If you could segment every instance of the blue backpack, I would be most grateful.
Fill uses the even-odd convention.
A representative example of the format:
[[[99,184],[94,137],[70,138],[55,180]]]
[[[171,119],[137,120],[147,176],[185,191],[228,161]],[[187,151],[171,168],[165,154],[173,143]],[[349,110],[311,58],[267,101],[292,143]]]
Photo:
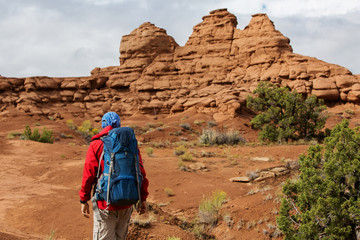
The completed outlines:
[[[120,127],[109,131],[108,135],[101,138],[104,148],[102,156],[99,161],[99,169],[97,174],[98,180],[95,190],[95,196],[96,200],[105,200],[108,206],[111,204],[117,206],[123,206],[135,204],[140,200],[140,192],[142,180],[139,164],[139,155],[137,141],[133,129],[128,127]],[[104,162],[104,169],[99,179],[100,162],[103,158]]]

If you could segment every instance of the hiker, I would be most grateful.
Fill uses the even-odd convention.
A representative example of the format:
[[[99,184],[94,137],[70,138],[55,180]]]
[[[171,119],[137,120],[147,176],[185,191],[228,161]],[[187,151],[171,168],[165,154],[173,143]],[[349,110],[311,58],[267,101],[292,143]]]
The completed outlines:
[[[138,185],[138,189],[140,188],[140,205],[137,209],[140,215],[147,211],[147,206],[146,199],[148,195],[148,182],[139,149],[137,147],[137,143],[132,128],[120,127],[120,117],[114,112],[107,112],[102,118],[102,131],[93,137],[87,152],[83,173],[82,184],[80,192],[81,213],[87,218],[89,213],[90,213],[88,201],[92,200],[94,216],[93,237],[94,240],[111,239],[126,239],[130,219],[133,209],[132,205],[128,204],[124,206],[109,203],[105,200],[98,200],[95,195],[91,198],[91,195],[92,186],[98,182],[99,173],[105,172],[104,165],[105,156],[103,156],[104,142],[104,136],[108,136],[117,130],[130,129],[133,134],[133,138],[136,143],[136,150],[138,157],[139,166],[142,177],[141,188]],[[100,171],[98,171],[99,161],[101,166]],[[97,191],[93,190],[97,193],[102,191]]]

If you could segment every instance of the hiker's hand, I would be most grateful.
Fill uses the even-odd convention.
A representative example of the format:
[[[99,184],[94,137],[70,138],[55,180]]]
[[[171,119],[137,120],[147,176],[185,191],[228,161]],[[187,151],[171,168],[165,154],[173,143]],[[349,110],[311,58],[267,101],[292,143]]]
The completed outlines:
[[[88,217],[88,214],[90,214],[89,205],[87,202],[85,203],[81,203],[81,213],[86,217]]]
[[[147,211],[147,202],[146,201],[142,201],[141,204],[139,211],[139,213],[140,215],[146,213]]]

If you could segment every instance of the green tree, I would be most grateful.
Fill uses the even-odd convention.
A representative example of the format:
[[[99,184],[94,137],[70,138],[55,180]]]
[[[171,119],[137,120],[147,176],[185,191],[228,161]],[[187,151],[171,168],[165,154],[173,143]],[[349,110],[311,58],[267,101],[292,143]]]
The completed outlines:
[[[307,155],[300,156],[300,174],[298,179],[294,181],[287,181],[283,188],[283,192],[285,196],[281,201],[280,214],[277,220],[280,229],[288,240],[297,239],[356,239],[356,232],[360,222],[360,132],[359,128],[353,129],[349,128],[349,122],[345,120],[333,129],[330,136],[326,138],[324,146],[317,145],[309,147]]]
[[[247,101],[247,107],[258,114],[252,119],[251,124],[253,128],[261,130],[259,134],[259,139],[263,141],[275,142],[276,141],[283,141],[303,139],[307,139],[307,140],[318,137],[321,130],[324,127],[327,117],[323,112],[326,108],[322,99],[317,99],[316,96],[310,96],[305,99],[302,95],[285,87],[277,87],[272,84],[265,82],[261,82],[253,93],[256,96],[248,96]]]

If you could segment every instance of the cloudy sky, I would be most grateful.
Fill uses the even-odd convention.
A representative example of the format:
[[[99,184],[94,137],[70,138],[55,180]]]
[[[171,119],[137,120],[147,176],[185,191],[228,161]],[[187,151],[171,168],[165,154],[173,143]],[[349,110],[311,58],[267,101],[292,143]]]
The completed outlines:
[[[159,27],[166,29],[168,34],[173,37],[179,45],[183,46],[192,32],[192,27],[201,22],[203,16],[208,15],[211,10],[226,8],[238,18],[238,28],[243,29],[249,23],[252,14],[261,13],[267,13],[277,29],[290,39],[294,52],[344,66],[355,74],[360,74],[360,0],[202,0],[0,0],[0,75],[8,77],[18,77],[39,76],[62,77],[88,76],[94,67],[119,66],[119,49],[121,37],[127,34],[145,22],[150,22]]]

